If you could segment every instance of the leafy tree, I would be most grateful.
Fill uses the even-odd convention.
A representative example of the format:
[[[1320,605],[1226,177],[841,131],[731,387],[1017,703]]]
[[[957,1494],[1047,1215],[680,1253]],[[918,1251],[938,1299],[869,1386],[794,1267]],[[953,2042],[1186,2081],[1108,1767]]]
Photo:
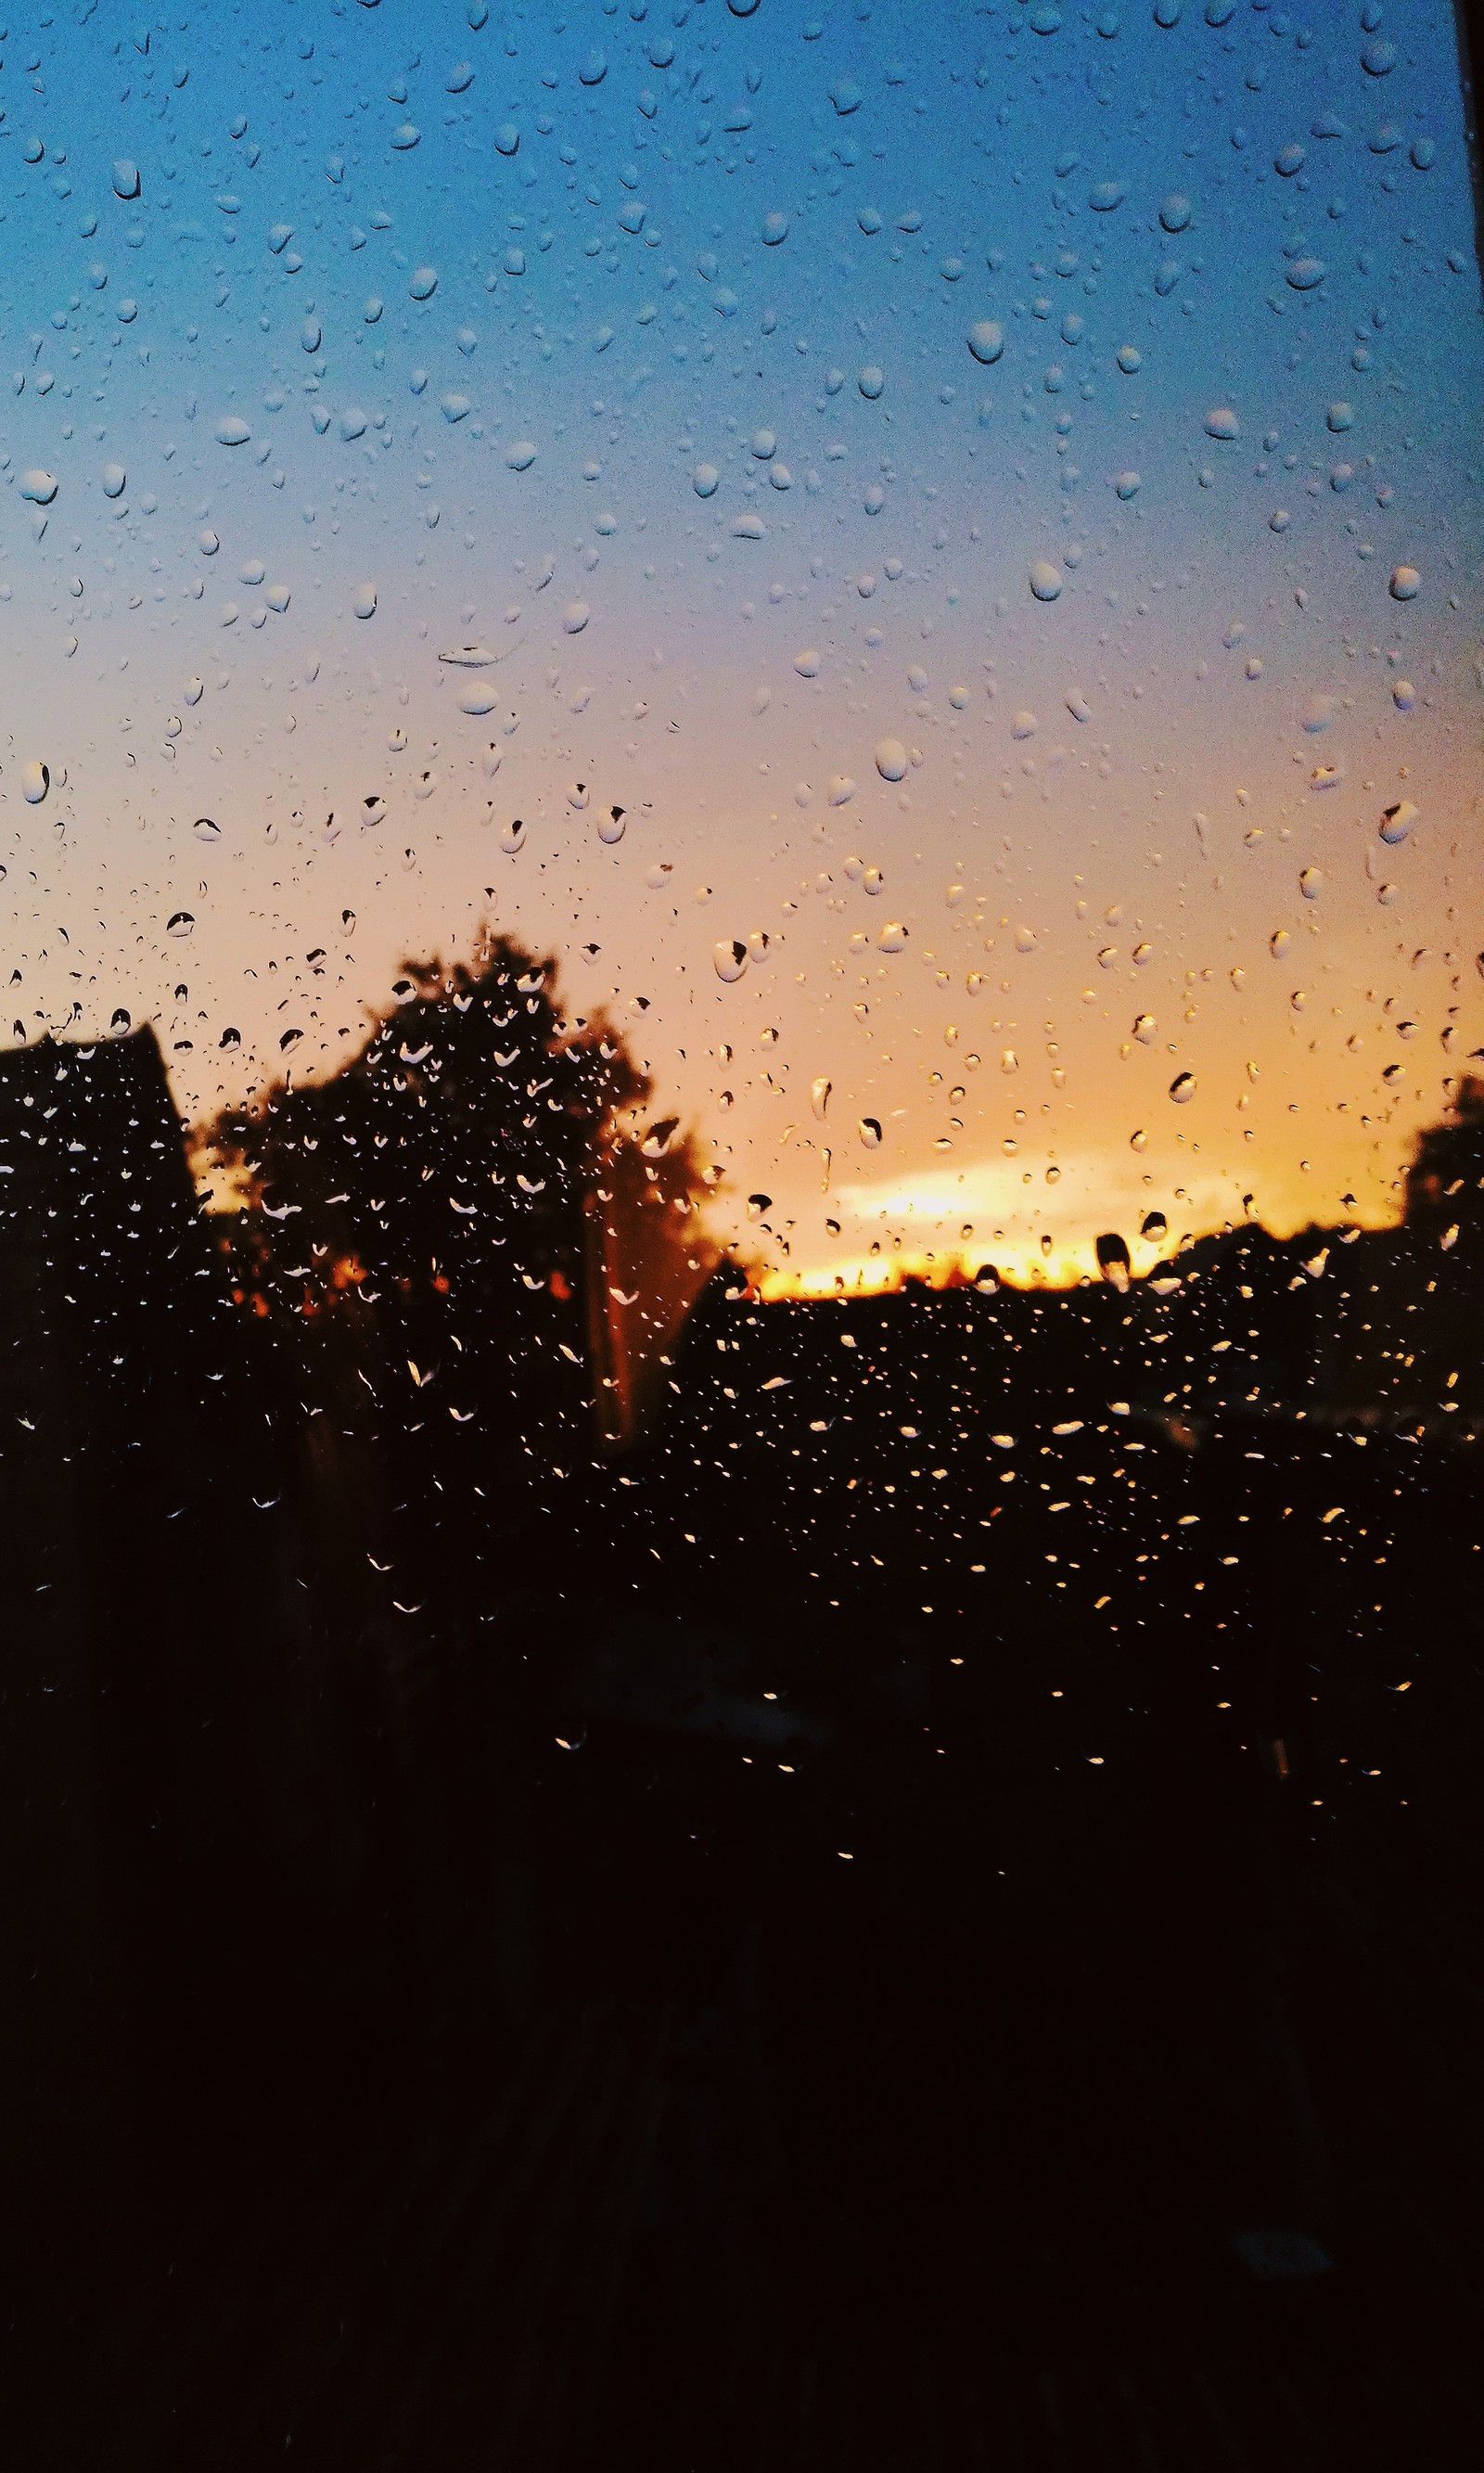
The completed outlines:
[[[676,1140],[674,1121],[642,1130],[650,1084],[605,1020],[567,1021],[557,1001],[553,964],[487,930],[469,963],[404,963],[392,1008],[347,1065],[323,1083],[275,1085],[253,1108],[225,1114],[204,1135],[205,1149],[245,1182],[251,1201],[234,1243],[239,1285],[263,1313],[365,1333],[369,1311],[388,1361],[404,1357],[418,1388],[434,1375],[490,1407],[492,1385],[540,1424],[586,1393],[584,1348],[592,1350],[609,1432],[629,1432],[656,1386],[630,1367],[662,1350],[714,1260],[694,1217],[704,1180],[688,1136]]]

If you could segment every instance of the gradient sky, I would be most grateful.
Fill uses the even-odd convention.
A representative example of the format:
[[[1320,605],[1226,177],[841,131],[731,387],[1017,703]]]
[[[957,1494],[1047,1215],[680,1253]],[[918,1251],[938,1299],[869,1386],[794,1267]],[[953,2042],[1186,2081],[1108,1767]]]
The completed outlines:
[[[1256,1211],[1276,1226],[1387,1211],[1409,1141],[1482,1038],[1477,843],[1484,694],[1480,292],[1451,21],[1438,7],[1198,5],[919,7],[646,6],[256,5],[148,19],[84,5],[12,15],[0,81],[0,290],[6,334],[0,618],[7,693],[0,795],[12,1023],[94,1034],[119,1012],[155,1020],[186,1114],[336,1063],[412,954],[467,951],[482,918],[557,952],[570,1010],[607,1008],[729,1175],[715,1220],[810,1279],[923,1250],[1075,1268],[1099,1230],[1163,1210],[1175,1234]],[[769,948],[725,984],[712,951],[753,935]],[[1377,828],[1399,800],[1418,816],[1392,846]]]

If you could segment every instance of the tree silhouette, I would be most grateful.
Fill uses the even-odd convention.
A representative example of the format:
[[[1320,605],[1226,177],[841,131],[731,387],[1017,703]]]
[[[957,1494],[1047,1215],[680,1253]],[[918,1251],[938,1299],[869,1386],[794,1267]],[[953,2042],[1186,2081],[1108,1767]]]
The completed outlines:
[[[263,1313],[364,1329],[370,1309],[388,1355],[407,1357],[417,1387],[441,1367],[457,1388],[489,1402],[494,1386],[543,1423],[560,1401],[571,1411],[590,1379],[581,1363],[585,1342],[599,1342],[599,1385],[610,1397],[605,1430],[631,1431],[643,1386],[628,1370],[631,1340],[644,1357],[674,1330],[715,1255],[699,1249],[694,1212],[703,1186],[692,1144],[670,1125],[640,1131],[650,1085],[606,1020],[567,1021],[557,999],[553,959],[537,959],[508,937],[484,931],[471,962],[404,963],[395,1004],[346,1066],[323,1083],[275,1085],[252,1109],[227,1112],[203,1137],[205,1150],[246,1181],[251,1201],[235,1244],[239,1286]],[[635,1300],[619,1321],[612,1292]]]
[[[1484,1189],[1484,1077],[1466,1073],[1458,1087],[1450,1117],[1420,1132],[1406,1178],[1405,1224],[1431,1234],[1449,1224],[1477,1225]]]

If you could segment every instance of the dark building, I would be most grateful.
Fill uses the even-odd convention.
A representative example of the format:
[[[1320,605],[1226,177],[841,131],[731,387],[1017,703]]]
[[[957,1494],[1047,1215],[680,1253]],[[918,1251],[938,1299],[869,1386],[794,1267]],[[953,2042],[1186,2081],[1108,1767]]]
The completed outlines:
[[[247,1410],[240,1331],[202,1227],[180,1126],[154,1035],[146,1029],[91,1047],[42,1043],[0,1059],[0,1505],[5,1532],[0,1806],[6,2034],[0,2038],[0,2163],[11,2220],[25,2221],[28,2198],[96,2203],[96,2175],[147,2088],[171,2105],[203,2036],[218,2036],[241,1973],[245,1879],[261,1858],[281,1750],[288,1590],[274,1539],[246,1530],[253,1500],[272,1497],[273,1435]]]

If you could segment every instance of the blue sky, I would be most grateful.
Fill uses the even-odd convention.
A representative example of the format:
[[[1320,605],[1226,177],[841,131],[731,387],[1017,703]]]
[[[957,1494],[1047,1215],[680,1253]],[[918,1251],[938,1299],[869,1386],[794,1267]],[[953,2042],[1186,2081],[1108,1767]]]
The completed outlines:
[[[1479,288],[1450,24],[1437,9],[1166,8],[801,8],[493,10],[357,4],[136,17],[105,6],[12,18],[0,160],[7,366],[0,614],[13,701],[0,777],[16,1021],[103,1030],[117,1012],[156,1020],[185,1109],[334,1063],[412,951],[460,949],[485,916],[558,951],[572,1007],[608,1006],[729,1171],[731,1211],[760,1189],[792,1266],[821,1272],[900,1242],[1076,1261],[1099,1227],[1155,1201],[1208,1226],[1255,1200],[1273,1220],[1384,1208],[1400,1157],[1481,1034],[1472,929],[1479,739]],[[1400,845],[1379,842],[1381,810],[1405,797],[1419,820]],[[721,981],[712,948],[755,938],[743,977]]]

